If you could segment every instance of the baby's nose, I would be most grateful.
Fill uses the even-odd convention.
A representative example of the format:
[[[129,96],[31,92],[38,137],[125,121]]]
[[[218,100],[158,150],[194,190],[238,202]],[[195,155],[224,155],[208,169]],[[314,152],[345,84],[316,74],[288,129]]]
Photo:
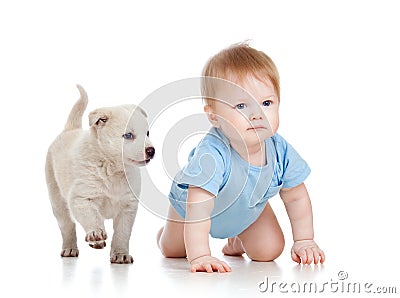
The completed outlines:
[[[250,116],[250,120],[259,120],[263,119],[263,113],[258,111],[257,112],[253,112]]]

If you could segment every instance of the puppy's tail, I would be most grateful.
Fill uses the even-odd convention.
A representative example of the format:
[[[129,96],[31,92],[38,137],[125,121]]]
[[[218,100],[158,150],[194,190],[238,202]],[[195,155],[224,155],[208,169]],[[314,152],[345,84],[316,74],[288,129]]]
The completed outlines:
[[[78,85],[77,86],[77,87],[80,93],[80,97],[73,107],[70,113],[66,124],[64,130],[65,131],[71,130],[78,129],[82,128],[82,117],[88,103],[88,99],[86,91],[84,90],[82,86]]]

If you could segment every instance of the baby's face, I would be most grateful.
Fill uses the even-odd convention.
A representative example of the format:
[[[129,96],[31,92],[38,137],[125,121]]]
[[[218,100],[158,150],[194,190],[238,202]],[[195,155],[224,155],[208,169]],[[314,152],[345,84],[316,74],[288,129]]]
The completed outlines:
[[[208,110],[211,123],[221,130],[230,141],[239,145],[243,144],[247,146],[251,146],[256,145],[275,134],[279,126],[279,101],[273,86],[269,80],[262,82],[249,75],[243,82],[236,82],[230,79],[242,88],[236,87],[225,84],[222,88],[217,88],[215,96],[218,100],[214,100],[214,106]]]

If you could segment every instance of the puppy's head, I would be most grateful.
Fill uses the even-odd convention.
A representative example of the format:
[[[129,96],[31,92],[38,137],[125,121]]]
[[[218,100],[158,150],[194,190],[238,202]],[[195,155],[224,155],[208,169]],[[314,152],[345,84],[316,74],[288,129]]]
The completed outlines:
[[[120,160],[122,154],[124,163],[136,166],[144,166],[155,156],[155,150],[150,141],[149,136],[149,127],[147,121],[147,116],[143,109],[134,105],[124,105],[115,107],[97,109],[89,114],[89,124],[91,128],[91,132],[96,139],[99,146],[104,154],[109,158],[116,160]]]

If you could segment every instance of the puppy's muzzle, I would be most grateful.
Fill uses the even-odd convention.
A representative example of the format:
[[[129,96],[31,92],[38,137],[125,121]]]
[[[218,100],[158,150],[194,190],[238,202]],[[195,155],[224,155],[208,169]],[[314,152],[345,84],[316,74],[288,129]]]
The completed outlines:
[[[145,150],[146,155],[146,159],[152,159],[154,157],[155,153],[155,148],[153,147],[147,147]]]

